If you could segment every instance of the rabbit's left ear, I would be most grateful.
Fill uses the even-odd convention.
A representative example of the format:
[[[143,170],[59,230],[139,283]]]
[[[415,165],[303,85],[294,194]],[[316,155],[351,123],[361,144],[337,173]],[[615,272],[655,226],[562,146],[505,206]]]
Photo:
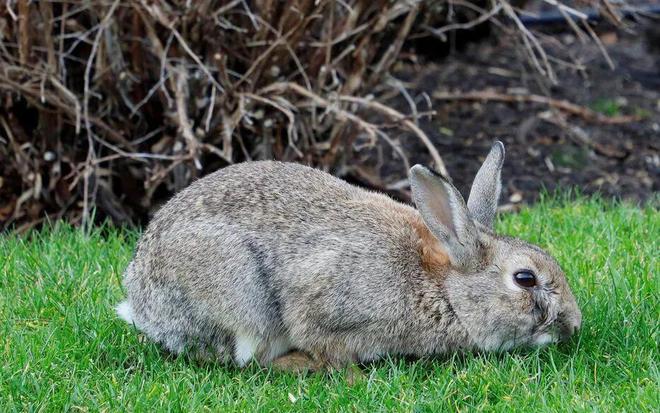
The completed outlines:
[[[479,170],[474,180],[469,196],[467,204],[468,209],[472,218],[487,228],[492,229],[501,190],[501,169],[504,161],[505,151],[503,143],[497,140],[493,145],[486,159]]]
[[[415,165],[410,169],[412,198],[425,224],[432,234],[443,246],[452,264],[459,267],[466,267],[472,265],[478,255],[478,235],[465,203],[458,190],[444,177],[420,165]]]

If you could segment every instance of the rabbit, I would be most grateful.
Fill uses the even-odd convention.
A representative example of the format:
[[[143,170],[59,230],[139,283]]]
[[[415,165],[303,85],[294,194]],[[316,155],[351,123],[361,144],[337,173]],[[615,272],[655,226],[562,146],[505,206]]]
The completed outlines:
[[[229,166],[194,182],[171,199],[155,215],[138,242],[134,256],[123,276],[127,299],[116,307],[119,316],[175,355],[184,352],[245,367],[249,362],[294,369],[339,368],[391,356],[422,357],[457,352],[505,351],[518,346],[540,346],[568,338],[579,329],[582,316],[559,263],[540,248],[520,240],[494,234],[493,223],[500,194],[504,146],[496,140],[474,180],[467,204],[448,178],[418,164],[409,169],[412,199],[417,208],[395,201],[386,195],[356,187],[327,173],[300,164],[271,161],[246,162]]]

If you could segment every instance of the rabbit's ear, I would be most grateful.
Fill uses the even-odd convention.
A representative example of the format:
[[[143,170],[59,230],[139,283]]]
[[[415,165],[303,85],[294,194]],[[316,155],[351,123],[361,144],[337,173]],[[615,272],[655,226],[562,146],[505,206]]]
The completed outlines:
[[[420,165],[415,165],[410,169],[412,198],[424,222],[432,234],[444,247],[452,264],[456,266],[463,267],[470,265],[476,255],[478,239],[476,228],[470,217],[464,201],[458,190],[444,177]]]
[[[472,218],[489,229],[492,229],[501,190],[501,169],[504,161],[505,151],[503,143],[497,140],[493,145],[486,159],[475,177],[468,199],[467,206]]]

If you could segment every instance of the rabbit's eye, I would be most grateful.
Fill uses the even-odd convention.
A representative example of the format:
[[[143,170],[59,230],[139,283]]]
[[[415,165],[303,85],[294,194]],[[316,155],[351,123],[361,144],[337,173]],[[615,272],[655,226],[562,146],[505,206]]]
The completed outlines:
[[[526,288],[530,288],[536,286],[536,277],[534,273],[529,270],[522,270],[514,273],[514,279],[517,284],[522,287]]]

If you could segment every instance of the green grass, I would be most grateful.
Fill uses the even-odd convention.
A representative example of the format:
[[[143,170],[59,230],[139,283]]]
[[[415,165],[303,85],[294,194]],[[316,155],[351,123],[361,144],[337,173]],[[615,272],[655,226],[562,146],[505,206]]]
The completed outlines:
[[[112,308],[121,298],[120,278],[137,236],[134,232],[109,229],[96,230],[86,237],[64,224],[26,237],[0,235],[0,411],[127,410],[216,411],[466,411],[476,409],[492,411],[658,411],[660,390],[658,367],[658,254],[660,250],[659,211],[584,199],[571,202],[547,200],[518,214],[501,217],[498,226],[503,233],[514,234],[546,247],[563,265],[583,312],[583,329],[573,342],[532,351],[502,354],[449,356],[438,360],[405,361],[397,359],[380,362],[366,367],[365,378],[349,386],[344,372],[306,376],[282,374],[252,366],[243,371],[218,365],[199,365],[182,358],[165,357],[154,344],[144,341],[134,329],[116,319]]]
[[[653,115],[652,111],[648,109],[636,106],[628,106],[626,102],[618,99],[599,99],[595,101],[590,105],[593,110],[610,117],[621,116],[621,115],[630,114],[638,117],[641,119],[647,119]]]
[[[622,110],[625,105],[615,99],[599,99],[591,105],[595,111],[611,117],[618,116],[622,114]]]

